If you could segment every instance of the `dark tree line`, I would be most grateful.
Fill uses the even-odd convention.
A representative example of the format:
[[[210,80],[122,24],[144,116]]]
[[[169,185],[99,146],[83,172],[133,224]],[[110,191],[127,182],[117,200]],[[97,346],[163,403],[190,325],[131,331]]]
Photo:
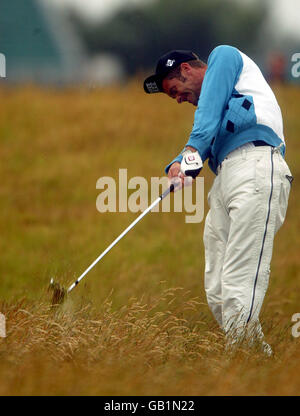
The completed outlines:
[[[149,70],[160,55],[171,49],[189,49],[197,52],[201,59],[206,60],[211,50],[219,44],[230,44],[243,50],[247,53],[256,53],[260,40],[261,31],[267,14],[263,5],[257,4],[246,5],[241,2],[230,0],[158,0],[153,3],[141,6],[128,7],[121,10],[107,21],[92,25],[82,21],[78,16],[72,16],[73,20],[90,53],[110,52],[118,55],[121,59],[127,72],[131,75],[139,71]]]

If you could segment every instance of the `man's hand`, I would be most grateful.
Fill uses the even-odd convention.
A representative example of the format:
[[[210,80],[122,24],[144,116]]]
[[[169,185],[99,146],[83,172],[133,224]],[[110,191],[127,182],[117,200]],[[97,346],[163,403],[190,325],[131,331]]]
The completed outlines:
[[[203,166],[203,163],[201,158],[197,150],[193,149],[194,148],[187,147],[182,154],[183,158],[180,167],[182,174],[186,175],[187,176],[191,176],[192,178],[196,178],[200,172]]]
[[[170,183],[174,185],[174,191],[178,191],[180,189],[184,186],[188,186],[192,184],[193,179],[190,177],[184,175],[181,171],[181,164],[178,162],[174,162],[169,169],[168,174],[168,176]]]
[[[197,150],[189,146],[187,146],[182,154],[183,155],[183,159],[181,163],[177,162],[174,162],[169,169],[168,173],[169,183],[174,185],[174,192],[180,189],[184,186],[190,186],[194,180],[194,179],[200,172],[203,166],[202,160]]]

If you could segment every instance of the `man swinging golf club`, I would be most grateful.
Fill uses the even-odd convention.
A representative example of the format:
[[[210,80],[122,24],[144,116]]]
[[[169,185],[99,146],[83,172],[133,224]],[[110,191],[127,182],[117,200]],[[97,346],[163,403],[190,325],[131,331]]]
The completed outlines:
[[[205,259],[205,287],[208,304],[215,318],[225,333],[228,349],[237,345],[243,340],[250,346],[259,346],[266,355],[272,355],[272,348],[265,342],[259,319],[259,315],[268,285],[274,236],[285,220],[292,175],[284,159],[285,145],[281,112],[275,97],[257,65],[246,55],[234,47],[223,45],[215,48],[211,53],[206,65],[192,51],[176,50],[167,53],[158,60],[155,74],[144,80],[144,90],[148,93],[163,92],[180,103],[188,102],[196,106],[193,128],[184,149],[165,169],[171,181],[180,178],[183,185],[185,176],[197,176],[207,158],[210,168],[216,176],[212,187],[208,195],[209,211],[206,218],[204,233]]]

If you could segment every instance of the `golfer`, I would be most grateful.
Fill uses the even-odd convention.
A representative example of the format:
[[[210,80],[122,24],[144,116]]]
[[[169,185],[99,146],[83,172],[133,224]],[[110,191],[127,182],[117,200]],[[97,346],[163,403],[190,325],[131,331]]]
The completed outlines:
[[[259,348],[268,355],[272,355],[272,348],[265,342],[259,319],[259,315],[268,285],[274,237],[285,218],[292,179],[291,173],[284,159],[285,143],[281,111],[273,93],[257,65],[246,55],[234,47],[222,45],[212,50],[206,65],[192,51],[178,50],[172,51],[159,58],[155,74],[144,80],[144,90],[148,93],[163,92],[180,103],[189,102],[196,107],[193,128],[182,151],[165,169],[171,181],[180,180],[183,184],[185,175],[196,177],[206,160],[216,176],[208,196],[209,210],[205,222],[204,235],[205,257],[205,287],[208,304],[215,318],[226,334],[227,348],[233,348],[242,341]]]

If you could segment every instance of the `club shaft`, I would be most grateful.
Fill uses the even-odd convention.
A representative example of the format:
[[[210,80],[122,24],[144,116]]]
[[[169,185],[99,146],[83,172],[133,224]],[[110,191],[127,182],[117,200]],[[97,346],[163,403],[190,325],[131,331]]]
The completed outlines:
[[[67,290],[68,294],[83,278],[101,259],[120,241],[138,222],[150,211],[163,199],[171,192],[174,190],[174,185],[172,185],[161,195],[147,208],[141,213],[139,217],[134,220],[112,243],[99,255],[96,259]]]

